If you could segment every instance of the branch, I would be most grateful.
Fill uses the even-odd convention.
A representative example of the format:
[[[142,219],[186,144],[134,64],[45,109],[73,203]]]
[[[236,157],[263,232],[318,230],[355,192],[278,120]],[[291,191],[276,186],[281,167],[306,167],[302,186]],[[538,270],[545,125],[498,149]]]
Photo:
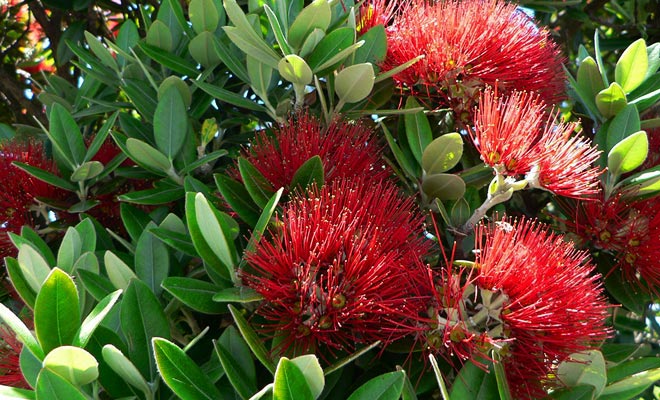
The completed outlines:
[[[46,116],[42,108],[37,101],[26,98],[24,93],[25,87],[17,80],[16,76],[13,76],[5,70],[0,67],[0,82],[3,82],[0,92],[7,100],[10,106],[17,110],[14,114],[18,122],[24,123],[28,125],[34,125],[33,117],[38,119],[42,124],[46,124],[47,120]],[[25,115],[20,111],[25,109]]]

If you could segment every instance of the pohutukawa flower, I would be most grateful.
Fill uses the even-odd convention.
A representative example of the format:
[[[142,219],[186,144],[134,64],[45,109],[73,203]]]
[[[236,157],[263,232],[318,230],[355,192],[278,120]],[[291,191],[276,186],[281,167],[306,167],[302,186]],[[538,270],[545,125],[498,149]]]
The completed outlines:
[[[9,239],[8,232],[19,233],[22,226],[27,225],[34,227],[40,222],[47,222],[46,208],[37,201],[38,197],[57,200],[63,200],[68,197],[69,193],[46,183],[30,175],[11,163],[16,161],[28,164],[32,166],[52,172],[56,172],[56,166],[54,162],[46,157],[41,143],[34,141],[23,141],[13,140],[0,144],[0,177],[2,177],[3,196],[0,196],[0,257],[11,256],[15,255],[17,251]]]
[[[416,328],[413,319],[422,305],[417,283],[428,274],[420,259],[428,252],[428,244],[420,238],[422,217],[414,208],[412,199],[399,197],[397,188],[387,181],[367,184],[365,179],[333,181],[318,191],[311,190],[307,196],[297,195],[285,205],[281,216],[267,238],[261,240],[254,252],[246,254],[247,266],[241,274],[244,283],[265,297],[257,313],[265,319],[264,330],[280,342],[278,351],[284,354],[298,354],[318,350],[325,351],[352,350],[356,343],[371,343],[377,340],[387,343],[410,333]]]
[[[305,113],[299,113],[291,116],[288,121],[271,132],[265,131],[257,132],[256,137],[249,147],[245,149],[243,156],[253,164],[276,189],[290,186],[293,176],[300,166],[314,156],[320,156],[323,164],[326,182],[359,175],[368,176],[377,181],[389,176],[390,172],[381,157],[383,146],[376,141],[373,130],[359,123],[342,120],[336,120],[326,127],[315,117]]]
[[[577,129],[578,122],[563,123],[557,121],[558,113],[547,114],[545,105],[538,96],[530,93],[513,91],[509,96],[498,96],[497,89],[486,88],[480,97],[479,104],[474,116],[474,127],[470,133],[483,161],[502,175],[511,176],[525,175],[525,179],[531,188],[541,188],[562,196],[571,197],[591,196],[598,193],[598,178],[602,171],[592,165],[601,153],[586,139],[572,133]]]
[[[515,89],[538,93],[547,103],[554,104],[564,96],[565,86],[562,69],[562,60],[558,46],[554,43],[546,29],[538,27],[524,12],[517,10],[516,5],[501,0],[441,1],[414,0],[397,13],[392,24],[388,29],[388,53],[382,68],[391,69],[420,55],[425,55],[424,59],[394,77],[398,82],[410,88],[420,85],[440,96],[458,112],[469,113],[478,95],[478,90],[488,85],[493,86],[498,81],[503,92]]]
[[[30,387],[25,380],[21,371],[19,358],[22,348],[22,344],[16,337],[13,332],[4,326],[0,324],[0,384],[12,387],[29,389]]]
[[[494,348],[500,355],[514,399],[545,397],[547,388],[562,385],[555,375],[558,364],[574,353],[597,347],[611,333],[605,324],[609,308],[587,253],[575,249],[573,245],[540,224],[526,220],[514,221],[503,219],[492,224],[477,226],[474,270],[444,271],[453,278],[442,280],[451,287],[442,286],[438,289],[435,318],[436,323],[424,336],[436,339],[428,346],[433,350],[444,349],[464,359],[488,357],[484,351]]]
[[[388,26],[394,17],[395,13],[405,8],[413,0],[400,0],[396,1],[380,0],[370,0],[362,3],[359,9],[357,18],[358,22],[357,30],[361,33],[365,33],[370,29],[378,25]]]

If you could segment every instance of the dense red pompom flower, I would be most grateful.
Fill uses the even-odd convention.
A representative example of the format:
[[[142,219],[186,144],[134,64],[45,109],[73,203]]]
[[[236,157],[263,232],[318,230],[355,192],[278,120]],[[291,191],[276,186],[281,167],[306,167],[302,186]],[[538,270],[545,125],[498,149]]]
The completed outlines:
[[[509,96],[498,96],[497,89],[486,88],[481,94],[470,133],[483,161],[501,174],[508,176],[524,175],[531,188],[541,188],[566,197],[592,196],[598,193],[598,178],[602,171],[592,165],[601,154],[588,140],[577,135],[572,135],[579,123],[575,122],[557,122],[558,114],[554,113],[548,116],[545,105],[538,96],[530,93],[513,91]]]
[[[368,176],[375,180],[380,180],[390,175],[390,170],[386,167],[382,157],[383,146],[376,141],[374,131],[361,123],[343,120],[335,120],[326,128],[318,118],[305,113],[299,113],[291,116],[288,121],[272,130],[257,132],[255,138],[249,147],[243,152],[243,156],[252,163],[276,190],[282,187],[289,188],[295,173],[306,161],[315,156],[319,156],[324,167],[325,181],[329,182],[338,179],[356,176]]]
[[[500,0],[440,1],[414,0],[400,10],[387,30],[388,42],[387,56],[381,68],[389,70],[422,54],[425,58],[395,76],[395,80],[410,88],[420,85],[439,96],[457,112],[469,113],[481,88],[498,83],[502,91],[516,89],[538,93],[547,103],[553,104],[564,97],[565,84],[559,47],[554,43],[546,29],[536,26],[533,20],[513,4]]]
[[[15,255],[17,251],[9,239],[8,232],[19,233],[23,225],[28,225],[34,227],[40,223],[48,223],[48,211],[44,205],[36,200],[40,198],[62,201],[69,197],[70,193],[35,178],[13,164],[13,162],[20,162],[54,173],[56,172],[56,164],[45,156],[43,145],[39,142],[30,140],[26,141],[12,140],[0,144],[0,176],[2,180],[3,195],[0,199],[0,257],[11,256]]]
[[[387,181],[369,184],[363,179],[334,181],[317,191],[311,190],[307,196],[298,195],[286,204],[269,237],[261,240],[254,252],[246,254],[247,266],[241,274],[244,283],[265,297],[256,313],[266,320],[262,328],[280,342],[277,351],[284,354],[299,354],[320,349],[321,353],[354,349],[355,343],[371,343],[377,340],[387,343],[410,333],[416,327],[412,319],[426,302],[421,302],[417,281],[426,277],[426,268],[420,260],[429,250],[428,243],[421,238],[422,216],[414,207],[412,199],[399,197],[397,188]]]
[[[560,386],[560,377],[555,376],[557,365],[574,353],[597,347],[611,333],[605,324],[609,307],[587,253],[579,250],[543,225],[527,220],[514,221],[503,219],[492,224],[477,226],[474,269],[444,272],[443,284],[436,294],[436,328],[425,335],[435,341],[428,345],[434,350],[443,349],[464,359],[488,357],[482,351],[492,348],[498,349],[514,398],[537,398],[546,395],[546,388]]]
[[[0,385],[3,385],[12,387],[29,389],[30,387],[24,378],[20,368],[19,356],[22,349],[22,345],[13,333],[9,329],[4,326],[0,325]]]

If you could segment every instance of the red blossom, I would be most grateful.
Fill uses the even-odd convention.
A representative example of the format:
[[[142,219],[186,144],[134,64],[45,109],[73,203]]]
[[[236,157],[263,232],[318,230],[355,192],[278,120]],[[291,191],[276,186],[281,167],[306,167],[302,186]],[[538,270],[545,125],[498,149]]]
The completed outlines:
[[[22,347],[22,345],[11,331],[4,326],[0,325],[0,385],[4,385],[12,387],[29,389],[30,387],[24,378],[21,371],[19,358]]]
[[[328,351],[353,349],[356,343],[371,343],[378,340],[388,343],[410,333],[414,326],[410,319],[416,315],[421,304],[417,282],[427,275],[420,258],[428,252],[428,244],[420,238],[422,218],[414,208],[412,199],[399,197],[397,188],[387,181],[367,184],[363,178],[352,181],[335,180],[318,191],[308,192],[309,197],[296,196],[285,206],[268,239],[262,239],[255,251],[246,255],[248,267],[241,274],[244,283],[261,294],[265,300],[256,312],[266,320],[263,330],[281,341],[277,351],[296,354],[322,349]]]
[[[27,225],[34,227],[38,224],[40,219],[46,219],[45,210],[37,200],[39,197],[48,199],[63,200],[69,197],[70,193],[46,183],[30,175],[11,163],[16,162],[21,162],[56,174],[56,167],[54,162],[46,157],[41,143],[33,140],[25,141],[11,140],[0,145],[0,174],[2,178],[3,194],[0,198],[0,257],[16,255],[16,250],[11,242],[7,233],[19,233],[22,226]]]
[[[565,84],[559,47],[554,43],[546,29],[536,26],[530,17],[510,3],[501,0],[443,1],[414,0],[397,13],[391,26],[387,28],[388,44],[387,57],[381,68],[389,70],[422,54],[426,57],[394,77],[399,83],[413,89],[417,85],[423,85],[429,93],[433,92],[460,113],[469,113],[481,88],[499,82],[501,89],[507,91],[514,89],[536,92],[548,103],[553,104],[564,97]]]
[[[511,176],[524,175],[531,188],[541,188],[566,197],[576,197],[593,196],[599,192],[598,181],[601,171],[593,165],[600,153],[587,139],[573,134],[577,127],[577,122],[557,122],[558,113],[547,114],[545,105],[538,96],[530,93],[513,91],[509,96],[498,96],[497,86],[495,90],[488,88],[481,93],[479,105],[474,115],[474,126],[470,133],[483,161],[503,175]]]
[[[490,225],[479,225],[476,230],[475,268],[443,273],[455,275],[450,279],[444,279],[445,285],[436,295],[439,312],[436,316],[438,329],[426,334],[427,339],[441,333],[445,348],[464,359],[476,357],[478,363],[485,349],[495,347],[500,354],[514,398],[523,399],[545,397],[547,388],[560,386],[561,382],[555,376],[557,365],[574,353],[597,347],[611,333],[605,324],[609,308],[587,253],[575,249],[573,245],[540,224],[527,220],[513,221],[505,219]]]
[[[376,141],[373,130],[360,123],[343,120],[335,120],[327,128],[315,117],[305,113],[291,115],[288,121],[271,132],[263,131],[257,132],[255,138],[249,147],[244,150],[243,156],[257,168],[271,184],[274,189],[282,187],[289,188],[295,173],[301,165],[314,156],[320,156],[323,164],[326,182],[361,175],[369,176],[374,180],[380,180],[390,175],[390,170],[386,168],[381,156],[384,147]]]

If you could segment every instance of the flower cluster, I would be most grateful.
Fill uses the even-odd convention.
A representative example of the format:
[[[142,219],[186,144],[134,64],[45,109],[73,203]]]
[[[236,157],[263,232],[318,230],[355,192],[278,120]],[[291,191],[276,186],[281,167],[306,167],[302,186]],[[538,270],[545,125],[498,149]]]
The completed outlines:
[[[562,61],[558,47],[551,39],[547,31],[535,25],[527,15],[516,9],[516,5],[500,0],[464,1],[453,0],[436,2],[423,0],[402,3],[403,9],[394,16],[391,25],[387,28],[388,42],[387,56],[382,68],[388,70],[422,55],[424,59],[396,75],[395,80],[412,89],[419,85],[425,87],[428,93],[436,94],[455,110],[461,120],[465,120],[478,96],[478,92],[487,85],[492,86],[499,82],[500,89],[508,91],[515,89],[538,93],[547,103],[554,103],[562,98],[565,87],[562,68]]]
[[[254,252],[246,255],[248,267],[242,273],[244,283],[262,295],[265,300],[257,312],[267,321],[264,326],[278,339],[281,352],[298,354],[315,350],[321,347],[330,350],[351,350],[356,343],[371,343],[378,340],[388,343],[410,333],[414,326],[412,319],[423,304],[418,283],[426,277],[426,269],[420,260],[428,251],[428,244],[420,239],[422,216],[414,209],[412,199],[400,197],[397,187],[387,181],[369,184],[365,179],[333,181],[322,188],[295,197],[286,204],[269,238],[261,241]]]
[[[501,357],[514,398],[542,398],[546,388],[560,385],[555,374],[558,363],[568,359],[571,354],[596,347],[611,333],[605,325],[609,307],[586,252],[576,250],[573,245],[540,224],[525,220],[515,221],[503,219],[492,224],[477,226],[474,269],[446,270],[441,272],[430,327],[425,334],[427,345],[432,351],[456,354],[462,359],[488,357],[485,352],[493,348]]]
[[[509,96],[498,96],[497,89],[488,88],[480,94],[479,105],[475,112],[473,128],[470,133],[483,161],[495,169],[498,174],[514,177],[524,175],[529,187],[545,189],[558,195],[570,197],[592,196],[598,192],[598,177],[602,171],[592,165],[600,153],[588,140],[573,134],[578,124],[577,122],[557,122],[557,114],[547,114],[546,105],[537,95],[526,92],[513,91]]]
[[[254,141],[243,151],[243,156],[254,165],[275,189],[282,187],[289,188],[295,173],[306,161],[315,156],[319,156],[322,160],[326,183],[337,179],[368,175],[376,181],[386,178],[391,173],[382,160],[380,155],[384,147],[376,141],[373,130],[359,122],[352,122],[344,120],[335,120],[326,127],[319,119],[307,113],[298,113],[291,116],[286,123],[274,128],[272,132],[264,131],[257,132]]]

